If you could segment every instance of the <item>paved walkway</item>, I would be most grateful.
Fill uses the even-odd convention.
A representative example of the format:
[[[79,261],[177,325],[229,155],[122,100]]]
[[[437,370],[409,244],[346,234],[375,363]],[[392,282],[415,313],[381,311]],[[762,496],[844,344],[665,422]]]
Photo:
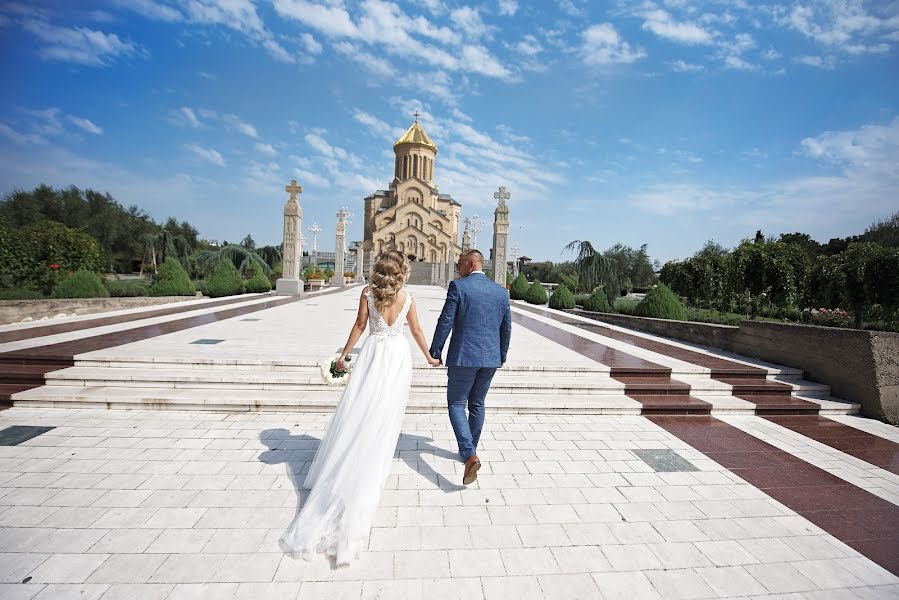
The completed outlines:
[[[13,394],[23,405],[0,412],[0,599],[233,598],[487,598],[894,598],[899,596],[899,478],[897,429],[856,416],[816,414],[840,404],[789,369],[614,328],[587,327],[572,316],[517,306],[509,371],[503,373],[482,440],[479,483],[464,489],[453,436],[445,414],[408,414],[366,552],[356,564],[336,570],[324,559],[306,563],[282,554],[276,542],[307,494],[300,485],[329,417],[328,411],[240,412],[177,410],[100,410],[80,407],[75,394],[145,395],[147,382],[115,381],[115,372],[174,378],[179,370],[219,377],[218,389],[202,378],[171,394],[265,398],[267,394],[337,396],[339,391],[301,391],[319,385],[301,371],[340,347],[351,322],[358,290],[260,309],[269,299],[150,317],[165,325],[161,331],[137,320],[84,328],[50,329],[45,340],[12,334],[0,351],[60,356],[55,344],[96,346],[98,337],[119,332],[123,341],[68,356],[74,366],[48,372],[45,377],[75,377],[91,369],[109,379],[102,387],[45,386]],[[776,403],[759,403],[729,378],[735,372],[780,395],[785,387],[814,410],[807,415],[766,414]],[[442,297],[437,288],[415,289],[425,329],[432,329]],[[436,371],[416,370],[418,397],[439,407],[442,394]],[[620,397],[635,414],[588,414],[592,403]],[[66,409],[33,406],[51,388]],[[703,404],[731,409],[704,415],[688,415]],[[505,405],[519,378],[518,403]],[[158,333],[135,342],[135,328]],[[270,393],[263,385],[294,386]],[[223,321],[222,311],[244,307]],[[224,341],[214,344],[191,344],[199,339]]]

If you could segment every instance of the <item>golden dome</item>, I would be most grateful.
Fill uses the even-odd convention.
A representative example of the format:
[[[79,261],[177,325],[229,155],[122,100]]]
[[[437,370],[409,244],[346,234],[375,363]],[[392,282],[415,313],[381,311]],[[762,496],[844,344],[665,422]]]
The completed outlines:
[[[437,147],[422,128],[416,118],[416,120],[408,130],[398,139],[394,145],[395,149],[399,145],[408,143],[424,145],[431,148],[436,152],[437,151]]]

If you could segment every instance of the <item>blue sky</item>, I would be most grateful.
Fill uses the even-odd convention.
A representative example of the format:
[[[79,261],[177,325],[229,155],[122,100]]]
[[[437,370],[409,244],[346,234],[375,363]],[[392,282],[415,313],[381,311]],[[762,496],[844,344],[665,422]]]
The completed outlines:
[[[0,193],[47,184],[107,190],[125,205],[138,204],[159,220],[171,215],[191,221],[207,239],[237,241],[249,232],[261,244],[279,242],[285,183],[295,177],[303,187],[304,227],[320,224],[319,249],[333,249],[334,212],[342,205],[361,215],[363,197],[387,186],[393,170],[392,143],[411,123],[414,110],[439,148],[434,172],[439,188],[462,202],[464,216],[480,215],[487,223],[478,244],[487,247],[491,234],[495,188],[504,184],[511,192],[512,241],[534,259],[562,260],[561,248],[572,239],[586,239],[603,248],[618,242],[649,245],[650,255],[663,261],[689,256],[711,237],[729,246],[761,229],[768,235],[802,230],[821,241],[858,232],[899,209],[899,2],[844,0],[746,2],[741,0],[629,2],[489,0],[477,4],[444,0],[105,0],[0,2],[3,94],[0,98]],[[361,221],[354,219],[349,238],[361,239]]]

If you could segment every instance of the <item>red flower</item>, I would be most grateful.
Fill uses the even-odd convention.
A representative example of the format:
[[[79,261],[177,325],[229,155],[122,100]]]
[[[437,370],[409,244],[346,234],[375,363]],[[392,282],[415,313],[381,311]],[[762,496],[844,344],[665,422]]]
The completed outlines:
[[[54,263],[50,265],[50,268],[54,270],[58,270],[60,267],[60,265],[55,263]]]

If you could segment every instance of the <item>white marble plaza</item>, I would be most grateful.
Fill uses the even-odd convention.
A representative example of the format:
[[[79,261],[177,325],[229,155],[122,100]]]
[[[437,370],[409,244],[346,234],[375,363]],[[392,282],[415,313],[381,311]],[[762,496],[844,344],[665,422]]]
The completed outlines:
[[[107,411],[14,408],[0,413],[0,429],[10,425],[45,425],[57,428],[16,447],[0,447],[0,598],[36,599],[337,598],[458,599],[555,598],[896,598],[899,579],[643,418],[607,416],[489,415],[480,455],[484,464],[478,484],[461,490],[452,434],[445,416],[408,415],[368,547],[356,564],[335,570],[325,561],[301,562],[283,554],[276,543],[305,493],[297,488],[328,418],[326,414]],[[673,449],[700,470],[694,472],[656,473],[630,451],[643,448]]]

